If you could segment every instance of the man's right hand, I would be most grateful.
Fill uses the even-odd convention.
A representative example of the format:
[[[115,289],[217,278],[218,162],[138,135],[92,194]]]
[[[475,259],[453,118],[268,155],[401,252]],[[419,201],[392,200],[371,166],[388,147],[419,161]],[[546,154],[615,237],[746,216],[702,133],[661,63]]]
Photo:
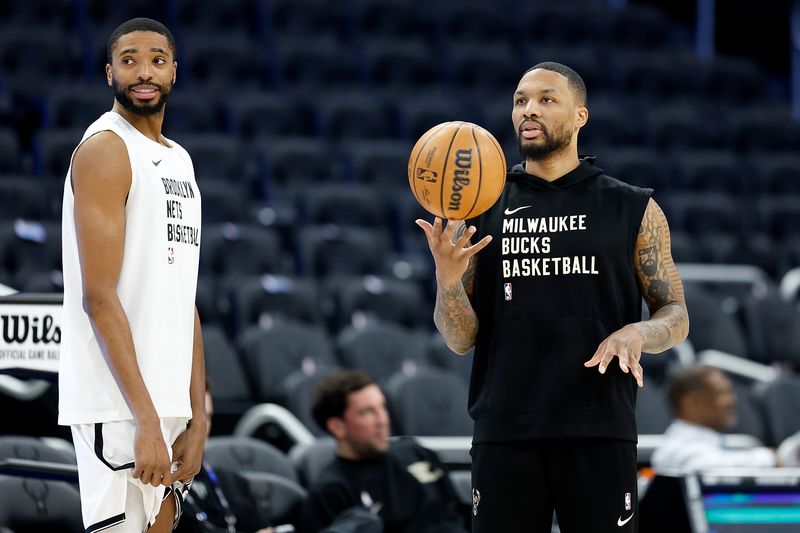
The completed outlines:
[[[149,484],[155,487],[165,483],[161,480],[171,481],[171,463],[168,450],[162,434],[158,419],[154,422],[137,424],[134,439],[134,464],[133,477],[140,480],[144,484]]]
[[[442,219],[435,217],[433,225],[421,219],[416,220],[416,224],[422,228],[426,235],[429,246],[435,262],[437,281],[444,286],[450,286],[460,282],[468,267],[470,258],[476,254],[490,243],[492,236],[486,236],[474,245],[470,245],[470,237],[477,231],[474,226],[466,227],[464,222],[459,220],[448,220],[446,227],[442,231]],[[458,237],[454,240],[455,233],[458,232]]]

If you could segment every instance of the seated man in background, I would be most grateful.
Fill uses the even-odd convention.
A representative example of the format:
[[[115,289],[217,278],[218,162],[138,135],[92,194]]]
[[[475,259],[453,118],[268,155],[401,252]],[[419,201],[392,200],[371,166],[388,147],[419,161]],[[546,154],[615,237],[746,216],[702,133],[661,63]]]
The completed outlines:
[[[457,498],[446,472],[434,453],[421,447],[412,438],[403,438],[390,442],[390,422],[383,393],[374,381],[361,371],[345,370],[329,377],[318,386],[312,401],[312,414],[317,423],[336,439],[336,457],[312,486],[303,512],[302,531],[317,533],[327,527],[343,513],[354,508],[366,509],[381,519],[386,533],[457,533],[465,532],[465,518],[457,513]]]
[[[666,430],[663,441],[653,454],[651,460],[652,466],[656,472],[671,469],[692,470],[721,467],[768,467],[796,463],[791,457],[796,454],[796,446],[787,439],[786,444],[781,446],[779,454],[767,447],[758,447],[747,449],[728,449],[723,446],[723,432],[736,422],[735,406],[736,396],[729,378],[722,371],[706,366],[698,365],[684,369],[673,376],[668,385],[668,400],[676,418]]]

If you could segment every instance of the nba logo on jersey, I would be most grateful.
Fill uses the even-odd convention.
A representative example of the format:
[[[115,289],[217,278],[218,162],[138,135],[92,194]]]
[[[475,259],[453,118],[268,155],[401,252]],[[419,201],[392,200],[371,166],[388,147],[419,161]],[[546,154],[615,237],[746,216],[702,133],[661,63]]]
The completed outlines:
[[[168,247],[168,251],[167,260],[169,265],[174,264],[175,259],[174,256],[174,248],[172,247]]]
[[[630,492],[626,492],[624,497],[625,503],[625,510],[627,511],[631,510],[632,505],[631,502],[631,494]]]
[[[506,301],[510,301],[512,298],[512,287],[511,283],[505,283],[504,286],[504,296]]]

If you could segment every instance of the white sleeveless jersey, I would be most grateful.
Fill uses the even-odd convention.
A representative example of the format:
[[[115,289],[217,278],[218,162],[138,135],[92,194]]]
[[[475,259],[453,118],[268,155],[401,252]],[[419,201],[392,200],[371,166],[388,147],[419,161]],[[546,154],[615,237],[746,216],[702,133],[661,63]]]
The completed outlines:
[[[117,293],[130,325],[139,367],[159,417],[192,417],[189,392],[193,350],[194,310],[198,268],[201,220],[201,202],[190,157],[182,147],[169,140],[170,147],[154,142],[137,130],[118,113],[106,112],[86,130],[81,142],[100,131],[112,131],[125,142],[132,171],[132,179],[125,210],[124,256],[117,288]],[[83,291],[74,219],[74,201],[70,167],[65,181],[62,222],[64,297],[59,379],[59,424],[66,425],[127,420],[133,417],[101,351],[88,317],[83,308]]]

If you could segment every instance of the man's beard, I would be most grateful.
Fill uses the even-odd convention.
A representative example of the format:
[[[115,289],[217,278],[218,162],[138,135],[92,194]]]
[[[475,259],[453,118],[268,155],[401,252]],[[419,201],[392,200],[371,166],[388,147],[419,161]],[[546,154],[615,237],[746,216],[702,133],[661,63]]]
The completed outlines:
[[[532,144],[523,145],[523,138],[518,129],[517,134],[517,143],[519,152],[523,160],[540,160],[545,158],[553,153],[566,147],[571,142],[572,134],[568,129],[564,128],[558,131],[556,135],[551,135],[548,129],[542,124],[537,121],[541,129],[541,135],[544,139],[544,143],[540,144]]]
[[[124,88],[113,79],[112,84],[115,99],[127,110],[134,114],[141,116],[152,116],[161,113],[171,93],[172,87],[172,83],[166,85],[162,85],[152,82],[132,84]],[[130,95],[132,88],[143,85],[147,85],[159,88],[160,96],[154,101],[150,101],[147,103],[141,102],[145,105],[137,104]]]

